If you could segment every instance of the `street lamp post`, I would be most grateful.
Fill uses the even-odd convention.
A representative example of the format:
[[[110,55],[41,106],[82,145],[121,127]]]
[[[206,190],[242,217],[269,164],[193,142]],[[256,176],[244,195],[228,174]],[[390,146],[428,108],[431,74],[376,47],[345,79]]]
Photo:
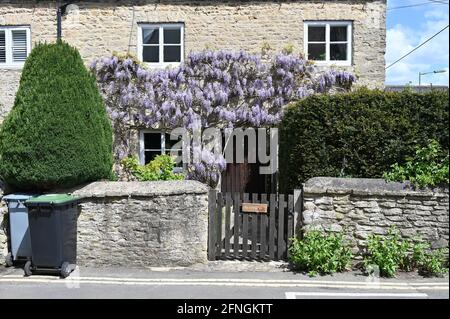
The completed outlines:
[[[436,71],[426,72],[419,72],[419,86],[421,86],[421,80],[422,76],[426,75],[431,74],[446,73],[448,71],[444,70],[434,70]]]

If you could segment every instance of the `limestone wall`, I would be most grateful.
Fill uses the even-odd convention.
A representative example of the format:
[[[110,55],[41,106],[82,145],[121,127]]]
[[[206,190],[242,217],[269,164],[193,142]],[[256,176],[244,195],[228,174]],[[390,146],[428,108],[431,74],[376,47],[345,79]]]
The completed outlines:
[[[81,212],[78,219],[78,241],[77,245],[78,261],[79,265],[114,266],[118,265],[127,266],[185,266],[205,262],[207,258],[208,200],[208,188],[203,184],[193,181],[182,181],[162,182],[96,182],[73,193],[84,198],[81,205]]]
[[[361,251],[365,246],[367,237],[371,234],[384,235],[390,227],[395,226],[401,233],[403,237],[413,239],[418,236],[432,243],[434,248],[448,246],[449,234],[449,194],[448,189],[425,190],[413,190],[408,184],[400,183],[388,183],[380,179],[352,179],[317,177],[307,181],[304,186],[304,199],[302,217],[302,230],[320,229],[329,232],[344,232],[353,244],[355,252]]]

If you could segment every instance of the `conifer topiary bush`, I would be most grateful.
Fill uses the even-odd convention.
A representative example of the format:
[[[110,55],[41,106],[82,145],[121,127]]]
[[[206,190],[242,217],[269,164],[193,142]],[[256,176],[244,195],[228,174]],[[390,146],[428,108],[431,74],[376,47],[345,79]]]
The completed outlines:
[[[87,70],[77,50],[66,43],[60,41],[53,44],[39,44],[33,49],[24,66],[14,106],[0,129],[0,178],[14,188],[24,190],[46,190],[59,187],[70,187],[84,183],[110,177],[112,168],[112,129],[94,78]]]

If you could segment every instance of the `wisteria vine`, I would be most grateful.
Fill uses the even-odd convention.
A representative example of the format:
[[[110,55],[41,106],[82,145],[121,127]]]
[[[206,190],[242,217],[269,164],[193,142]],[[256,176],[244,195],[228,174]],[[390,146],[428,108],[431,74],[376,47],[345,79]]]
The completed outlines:
[[[328,93],[332,90],[349,90],[357,78],[349,72],[331,69],[320,73],[314,65],[298,56],[282,54],[276,55],[268,62],[263,61],[260,57],[243,52],[217,51],[206,51],[198,53],[191,53],[180,66],[172,69],[150,70],[141,63],[131,57],[114,55],[110,57],[94,61],[91,66],[106,104],[115,132],[114,154],[117,162],[129,154],[129,133],[131,127],[174,129],[178,127],[184,127],[190,131],[210,127],[228,128],[273,126],[281,121],[284,105],[314,94]],[[225,169],[225,159],[200,150],[202,162],[190,165],[188,178],[199,180],[213,186],[217,184],[221,171]]]

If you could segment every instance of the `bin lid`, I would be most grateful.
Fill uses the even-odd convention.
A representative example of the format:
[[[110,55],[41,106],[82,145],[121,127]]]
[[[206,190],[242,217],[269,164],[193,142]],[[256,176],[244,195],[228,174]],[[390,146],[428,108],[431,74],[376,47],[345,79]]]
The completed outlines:
[[[35,197],[28,199],[25,203],[26,205],[37,206],[51,206],[49,205],[57,206],[70,204],[70,203],[79,201],[82,198],[67,194],[46,194],[48,195],[43,195]]]
[[[14,193],[12,194],[11,194],[3,196],[3,200],[8,201],[25,201],[33,197],[37,196],[37,194],[32,194],[18,193]]]

